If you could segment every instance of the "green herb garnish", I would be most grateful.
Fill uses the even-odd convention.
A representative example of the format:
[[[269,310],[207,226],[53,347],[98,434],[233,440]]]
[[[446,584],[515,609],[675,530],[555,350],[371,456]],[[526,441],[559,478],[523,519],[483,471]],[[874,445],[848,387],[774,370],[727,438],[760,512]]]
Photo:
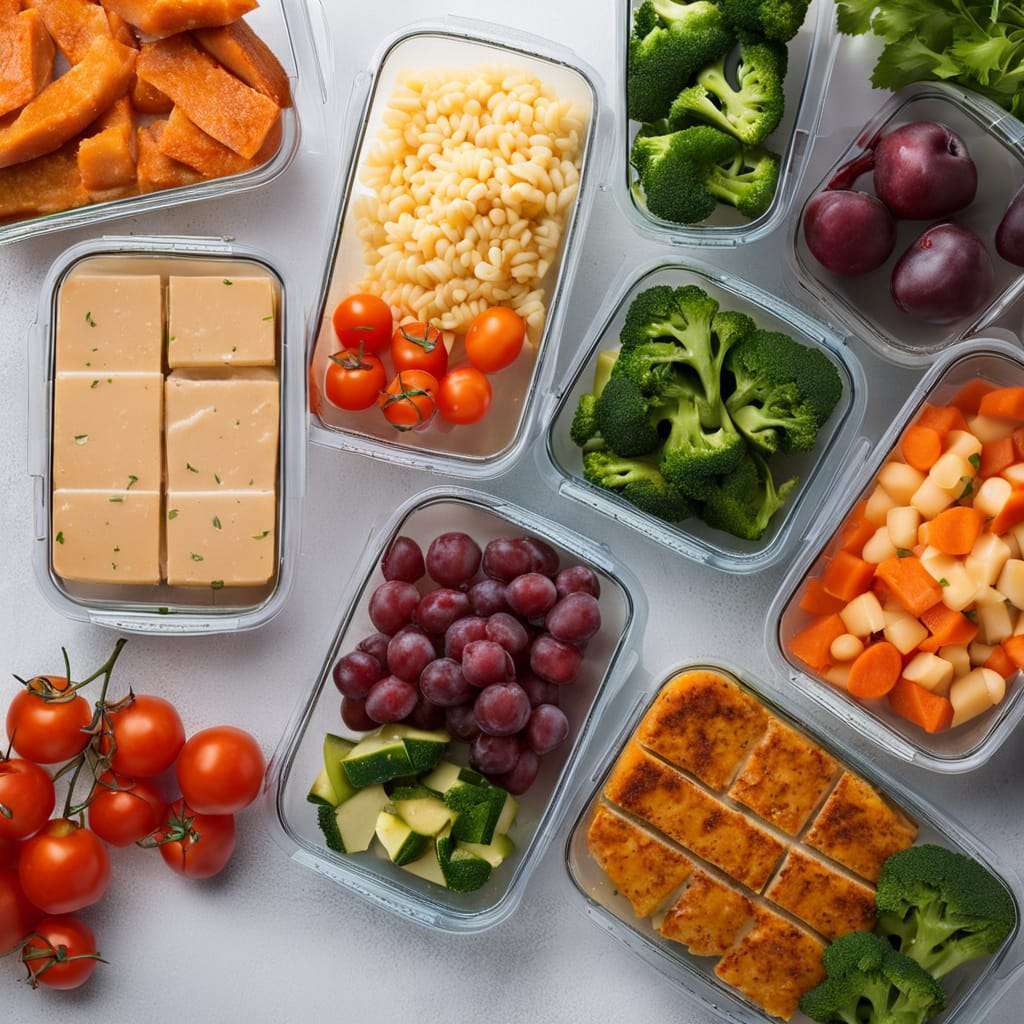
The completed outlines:
[[[214,516],[212,520],[212,524],[216,529],[221,530],[222,526],[221,521],[218,516]]]
[[[92,316],[91,311],[87,311],[85,315],[85,320],[88,325],[93,328],[97,326],[96,322]]]
[[[139,477],[133,474],[130,474],[128,480],[127,488],[126,489],[130,490],[138,481]]]
[[[167,514],[168,520],[174,520],[178,515],[178,509],[170,509]]]
[[[195,562],[200,562],[204,560],[203,556],[199,554],[192,552],[191,555],[191,559]]]
[[[81,446],[87,444],[89,439],[89,435],[85,434],[80,435],[74,435],[74,444]]]
[[[981,457],[978,453],[974,453],[967,458],[969,462],[976,470],[980,469],[981,463]]]
[[[210,585],[212,589],[217,590],[224,588],[224,580],[213,580]]]
[[[913,552],[909,549],[903,548],[896,548],[897,558],[906,558],[911,556]]]
[[[186,465],[186,469],[191,472],[196,473],[200,472],[193,466],[187,462]]]
[[[65,541],[63,532],[59,531],[56,535],[55,539],[57,543],[58,543],[63,545]]]
[[[225,278],[222,283],[226,286],[231,286],[233,285],[233,281],[229,279]]]
[[[270,534],[270,530],[265,530],[258,534],[253,535],[252,539],[259,540],[266,538]]]
[[[124,497],[119,495],[111,496],[108,500],[112,503],[124,503]]]
[[[943,577],[938,580],[939,585],[944,588],[950,586],[949,580]]]

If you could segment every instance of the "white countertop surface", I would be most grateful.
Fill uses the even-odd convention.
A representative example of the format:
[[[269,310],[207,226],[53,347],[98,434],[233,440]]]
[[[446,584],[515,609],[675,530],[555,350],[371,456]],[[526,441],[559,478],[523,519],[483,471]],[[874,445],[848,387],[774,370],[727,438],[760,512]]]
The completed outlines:
[[[589,922],[562,861],[566,823],[552,843],[512,920],[471,939],[433,934],[393,917],[287,860],[255,808],[239,819],[239,846],[229,869],[218,879],[194,885],[168,872],[157,855],[136,850],[113,853],[114,876],[104,902],[84,912],[111,966],[100,967],[89,985],[74,993],[31,992],[15,959],[0,965],[0,1017],[14,1024],[102,1021],[108,1024],[251,1021],[284,1024],[325,1021],[435,1024],[463,1020],[562,1022],[659,1020],[705,1024],[707,1013]],[[237,637],[131,639],[118,670],[123,684],[165,696],[178,705],[188,732],[222,722],[247,727],[270,753],[296,701],[310,686],[336,624],[337,604],[371,528],[407,497],[441,480],[331,450],[310,449],[300,565],[284,613],[262,630]],[[62,619],[43,601],[32,573],[31,483],[26,473],[26,336],[34,317],[40,281],[57,255],[88,232],[53,234],[0,250],[0,371],[7,398],[0,406],[0,663],[6,671],[28,674],[59,669],[62,643],[80,667],[103,662],[115,637],[102,629]],[[646,584],[651,616],[640,654],[650,672],[660,674],[703,655],[726,657],[755,676],[768,674],[761,624],[783,570],[740,579],[697,567],[553,494],[528,454],[512,472],[487,487],[609,545]],[[284,177],[262,192],[106,224],[105,233],[231,235],[268,251],[312,297],[324,269],[317,239],[332,225],[331,188],[342,152],[336,123],[325,142],[307,128],[306,147]],[[609,82],[614,80],[615,4],[568,0],[445,0],[384,0],[375,4],[336,4],[334,35],[342,95],[385,36],[441,10],[510,25],[568,44]],[[1018,731],[986,767],[968,776],[944,778],[871,755],[978,834],[1012,863],[1024,861],[1024,731]],[[599,195],[559,352],[560,369],[566,367],[623,259],[649,258],[657,248],[634,233],[609,191]],[[823,120],[825,168],[851,134],[885,99],[865,82],[873,56],[866,44],[845,42]],[[783,254],[785,227],[766,239],[730,253],[702,257],[782,294],[793,294]],[[855,342],[871,384],[866,433],[879,436],[911,389],[917,375],[887,366]],[[1018,1024],[1024,1008],[1024,981],[1018,984],[984,1024]],[[863,745],[837,722],[823,724],[841,744]],[[603,748],[622,723],[604,722],[597,745]],[[14,696],[17,685],[0,681],[0,708]]]

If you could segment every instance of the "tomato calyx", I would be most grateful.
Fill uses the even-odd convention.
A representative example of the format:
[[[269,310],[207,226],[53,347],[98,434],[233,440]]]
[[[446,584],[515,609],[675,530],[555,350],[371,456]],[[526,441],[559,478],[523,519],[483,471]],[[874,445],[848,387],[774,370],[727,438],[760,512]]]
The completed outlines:
[[[423,335],[419,336],[412,333],[408,330],[406,325],[400,325],[398,329],[402,338],[406,341],[419,347],[427,354],[433,353],[442,340],[439,330],[429,323],[425,322],[419,325],[423,327]],[[431,336],[431,332],[437,332],[436,337]]]
[[[365,361],[365,350],[364,345],[360,343],[358,350],[347,349],[331,355],[329,360],[347,371],[371,370],[374,365]]]
[[[426,397],[433,401],[433,397],[428,389],[408,387],[401,383],[401,373],[398,378],[402,388],[399,392],[387,395],[381,403],[381,408],[386,409],[393,405],[403,402],[408,402],[416,412],[417,422],[411,425],[392,424],[398,431],[405,432],[415,430],[430,420],[424,417],[422,412],[413,399],[420,397]]]
[[[20,958],[27,971],[27,980],[33,989],[39,989],[39,979],[58,965],[84,960],[92,960],[104,964],[109,964],[99,952],[70,955],[66,945],[62,944],[53,945],[48,939],[36,932],[31,932],[23,944]],[[32,962],[41,960],[49,961],[40,969],[34,971],[31,966]],[[46,943],[44,948],[28,948],[33,939]]]
[[[194,826],[195,815],[186,809],[183,803],[180,811],[172,810],[163,824],[150,835],[139,841],[135,844],[144,849],[154,849],[177,842],[184,843],[197,843],[201,838],[201,834]]]

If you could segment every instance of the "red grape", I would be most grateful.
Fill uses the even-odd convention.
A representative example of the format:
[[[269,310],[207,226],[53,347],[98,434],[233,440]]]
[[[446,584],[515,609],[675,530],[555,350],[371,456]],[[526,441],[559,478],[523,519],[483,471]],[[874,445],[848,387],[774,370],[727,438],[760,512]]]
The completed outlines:
[[[587,641],[598,632],[601,626],[601,612],[597,600],[589,594],[577,591],[560,600],[548,614],[545,623],[548,630],[555,638],[570,643],[578,644]]]
[[[563,598],[572,593],[579,592],[587,593],[596,598],[600,597],[600,583],[596,574],[590,569],[581,565],[577,565],[562,570],[556,577],[556,588],[558,597]]]
[[[472,686],[482,689],[490,685],[507,681],[515,678],[515,668],[510,654],[500,645],[490,640],[478,640],[467,644],[462,653],[462,670],[466,679]]]
[[[443,729],[445,724],[445,709],[421,697],[418,701],[412,713],[407,719],[410,724],[420,729],[431,731]]]
[[[387,661],[387,669],[395,676],[413,684],[419,677],[424,668],[434,660],[436,656],[434,645],[426,635],[412,630],[406,630],[392,638],[388,646]]]
[[[488,775],[501,775],[512,770],[520,757],[520,747],[515,737],[509,736],[492,736],[481,733],[474,738],[470,751],[470,764],[476,770]]]
[[[569,723],[564,713],[557,707],[547,704],[541,704],[532,711],[526,729],[526,738],[531,749],[538,755],[547,754],[563,743],[569,734]]]
[[[470,589],[468,595],[474,614],[485,617],[509,609],[505,598],[505,585],[500,581],[488,578],[473,585]]]
[[[488,686],[481,692],[474,705],[474,712],[478,725],[483,732],[493,736],[511,736],[521,731],[529,721],[531,712],[529,698],[520,686],[513,682]]]
[[[386,664],[386,659],[387,647],[390,641],[390,637],[382,633],[376,633],[371,636],[361,641],[357,646],[357,650],[367,653],[374,657],[382,666]]]
[[[451,736],[464,741],[471,741],[481,733],[475,718],[472,705],[466,704],[460,706],[450,707],[446,710],[445,721],[447,730]]]
[[[416,688],[409,683],[394,676],[388,676],[376,683],[370,693],[365,703],[366,714],[376,723],[383,724],[403,721],[414,709],[418,697]]]
[[[573,646],[556,639],[548,634],[543,634],[535,640],[531,653],[530,669],[543,679],[561,685],[571,682],[578,671],[582,660],[582,653]]]
[[[457,661],[461,661],[466,645],[474,641],[486,639],[486,620],[479,617],[468,616],[453,623],[446,632],[444,652],[446,656],[452,658]]]
[[[525,650],[529,645],[530,637],[526,627],[517,619],[506,612],[499,612],[490,616],[487,622],[486,632],[487,638],[499,644],[507,650],[510,654],[515,655]]]
[[[424,558],[419,544],[410,538],[400,535],[390,545],[382,560],[381,567],[385,580],[389,581],[396,580],[413,584],[422,578],[425,572]]]
[[[488,543],[483,554],[483,572],[489,577],[504,582],[508,582],[516,577],[531,571],[534,561],[534,554],[523,539],[498,538]]]
[[[559,570],[560,559],[557,553],[551,545],[544,541],[537,538],[528,537],[524,539],[524,543],[530,551],[532,556],[530,570],[552,578],[556,576]]]
[[[428,593],[420,601],[414,613],[415,621],[429,633],[435,635],[443,635],[452,623],[469,615],[471,609],[469,597],[463,592],[447,588],[439,588]]]
[[[461,532],[449,532],[439,536],[429,545],[426,561],[427,570],[431,578],[441,586],[457,588],[469,582],[477,573],[481,560],[481,550],[472,538]]]
[[[551,579],[538,573],[531,572],[519,576],[510,582],[506,588],[506,600],[513,611],[527,619],[534,620],[541,619],[557,602],[557,590]]]
[[[555,684],[539,678],[532,672],[528,670],[519,674],[517,680],[526,693],[533,708],[545,704],[557,706],[559,702],[559,687]]]
[[[396,580],[387,582],[378,587],[370,598],[369,615],[374,626],[382,633],[392,636],[410,622],[414,611],[420,600],[420,593],[411,583]]]
[[[364,700],[372,687],[384,674],[382,665],[376,658],[366,652],[357,650],[346,655],[337,662],[333,671],[333,677],[336,687],[344,696],[357,700]]]
[[[365,709],[365,702],[361,700],[354,700],[345,696],[341,703],[341,716],[343,721],[348,728],[357,732],[365,732],[375,729],[378,723],[369,717]]]
[[[524,749],[520,753],[515,766],[495,779],[496,784],[507,790],[514,796],[522,795],[531,787],[536,779],[540,765],[539,759],[536,753],[529,749]]]
[[[419,685],[421,693],[428,701],[443,708],[455,707],[464,704],[477,692],[465,679],[460,664],[451,658],[442,658],[434,661],[427,665],[420,676]]]

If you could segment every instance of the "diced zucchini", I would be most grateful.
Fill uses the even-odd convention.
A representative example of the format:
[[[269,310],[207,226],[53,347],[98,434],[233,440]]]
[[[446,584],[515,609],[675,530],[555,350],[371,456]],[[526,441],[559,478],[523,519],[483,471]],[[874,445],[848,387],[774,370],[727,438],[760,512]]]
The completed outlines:
[[[413,774],[412,765],[404,743],[401,739],[384,737],[378,735],[366,738],[350,751],[341,763],[349,783],[358,790],[370,785],[380,784],[402,776]]]
[[[336,809],[337,828],[343,845],[343,852],[352,854],[366,851],[372,842],[379,814],[388,804],[388,797],[381,785],[372,785],[359,791]]]
[[[334,802],[335,806],[344,802],[354,795],[355,789],[349,782],[341,766],[341,762],[354,748],[355,744],[336,735],[328,733],[324,736],[323,749],[324,768],[330,780],[335,798]]]
[[[426,787],[418,786],[392,790],[391,799],[400,817],[416,832],[422,835],[436,836],[452,819],[453,813],[435,793]]]
[[[400,739],[404,742],[415,773],[420,774],[430,771],[437,765],[447,749],[450,739],[449,735],[443,731],[430,731],[417,729],[409,726],[397,724],[384,727],[379,734],[383,738],[393,738]]]
[[[447,888],[454,892],[465,893],[474,891],[482,887],[489,879],[492,869],[487,861],[464,848],[456,847],[447,860],[440,861]]]
[[[345,848],[338,827],[335,808],[327,804],[319,804],[317,810],[319,827],[324,836],[326,846],[331,850],[340,853],[345,853]]]
[[[403,866],[420,858],[427,847],[432,844],[429,837],[414,832],[410,826],[398,816],[385,809],[379,813],[375,827],[376,834],[392,862],[399,866]]]
[[[462,842],[484,843],[491,819],[491,808],[486,800],[470,807],[464,811],[459,812],[454,822],[452,832],[453,838]]]
[[[501,835],[507,834],[511,829],[516,819],[518,808],[518,801],[510,794],[506,793],[506,799],[502,807],[495,825],[495,833]]]
[[[403,866],[403,870],[407,871],[416,876],[443,887],[446,886],[444,875],[438,859],[435,843],[429,843],[427,848],[421,857]]]
[[[332,784],[325,767],[323,768],[312,785],[306,799],[312,803],[333,808],[339,803]]]
[[[460,842],[457,847],[465,849],[488,862],[492,868],[497,868],[514,853],[515,848],[510,838],[506,835],[499,834],[495,836],[491,843],[486,845]]]
[[[432,772],[421,779],[421,784],[442,795],[459,779],[460,767],[450,762],[441,761]]]

